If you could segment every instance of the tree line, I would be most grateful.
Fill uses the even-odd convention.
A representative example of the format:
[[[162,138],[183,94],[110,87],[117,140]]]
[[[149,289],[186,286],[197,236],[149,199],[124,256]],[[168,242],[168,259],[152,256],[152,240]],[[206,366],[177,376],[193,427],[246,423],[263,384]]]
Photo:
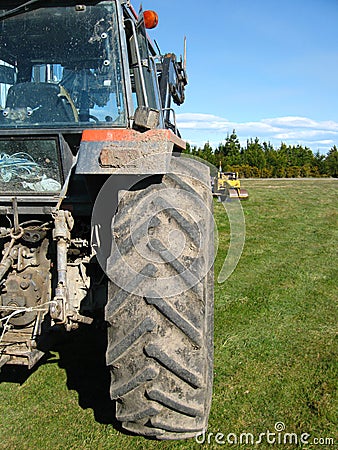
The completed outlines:
[[[223,171],[234,171],[239,172],[239,176],[243,178],[255,177],[266,178],[275,177],[279,178],[310,177],[338,177],[338,150],[335,144],[326,155],[320,154],[319,151],[314,154],[310,148],[299,145],[288,145],[282,142],[279,148],[274,148],[270,142],[266,142],[260,143],[258,138],[248,140],[245,147],[241,146],[235,130],[231,134],[227,136],[224,143],[220,143],[216,149],[213,149],[207,141],[201,149],[187,143],[186,153],[202,158],[218,168],[221,166]]]

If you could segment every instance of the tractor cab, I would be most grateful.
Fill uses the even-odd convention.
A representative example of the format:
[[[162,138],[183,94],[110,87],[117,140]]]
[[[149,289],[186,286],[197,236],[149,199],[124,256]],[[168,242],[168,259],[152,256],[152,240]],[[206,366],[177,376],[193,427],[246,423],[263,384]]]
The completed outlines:
[[[20,10],[20,2],[7,2],[8,6],[0,11],[1,28],[0,43],[0,128],[75,128],[111,124],[118,126],[126,126],[126,90],[121,52],[121,41],[115,1],[77,5],[73,2],[60,6],[60,2],[40,2]]]
[[[73,1],[33,1],[27,2],[11,0],[0,5],[0,129],[47,129],[78,130],[87,128],[132,127],[135,111],[138,107],[154,109],[157,113],[156,127],[170,127],[170,96],[177,104],[184,101],[183,89],[187,81],[184,69],[173,54],[162,56],[157,54],[146,32],[146,27],[152,27],[156,25],[145,20],[142,10],[138,16],[126,1],[85,1],[80,4]]]
[[[177,134],[175,119],[171,106],[171,100],[180,105],[184,100],[184,87],[187,81],[182,63],[172,54],[162,56],[157,54],[148,36],[146,28],[155,26],[141,10],[138,16],[129,3],[123,0],[105,1],[85,1],[80,4],[74,1],[26,1],[11,0],[0,5],[0,194],[11,195],[45,194],[53,197],[60,192],[74,163],[73,158],[80,155],[79,149],[85,147],[79,159],[78,174],[93,174],[101,171],[102,165],[98,164],[99,155],[94,155],[95,164],[88,161],[88,148],[82,143],[84,130],[106,130],[105,136],[110,136],[110,130],[133,129],[142,132],[152,129],[170,129]]]

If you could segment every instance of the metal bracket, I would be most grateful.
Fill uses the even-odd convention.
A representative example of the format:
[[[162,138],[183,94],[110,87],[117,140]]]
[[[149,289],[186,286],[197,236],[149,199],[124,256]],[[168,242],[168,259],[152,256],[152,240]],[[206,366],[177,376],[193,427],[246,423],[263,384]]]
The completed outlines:
[[[50,314],[55,323],[65,325],[67,332],[77,327],[79,322],[88,324],[92,323],[93,319],[80,315],[74,307],[69,296],[69,289],[67,277],[68,273],[67,258],[68,249],[70,242],[71,235],[70,231],[72,230],[74,224],[74,220],[70,212],[65,210],[58,210],[53,213],[55,225],[53,232],[53,238],[56,242],[57,246],[57,275],[58,279],[54,297],[50,309]]]

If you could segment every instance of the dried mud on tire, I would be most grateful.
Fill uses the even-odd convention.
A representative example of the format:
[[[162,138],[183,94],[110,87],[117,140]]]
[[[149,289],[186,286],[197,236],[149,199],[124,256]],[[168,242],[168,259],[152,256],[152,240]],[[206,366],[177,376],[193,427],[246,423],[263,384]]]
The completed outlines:
[[[107,304],[105,313],[108,324],[108,344],[106,360],[111,369],[111,398],[117,400],[116,417],[125,429],[138,434],[159,439],[182,439],[192,437],[206,428],[211,403],[213,360],[213,293],[214,225],[212,213],[212,198],[209,183],[209,169],[199,162],[186,158],[172,158],[171,173],[164,176],[160,184],[151,185],[142,190],[121,192],[118,210],[113,223],[113,246],[106,270],[110,278]]]

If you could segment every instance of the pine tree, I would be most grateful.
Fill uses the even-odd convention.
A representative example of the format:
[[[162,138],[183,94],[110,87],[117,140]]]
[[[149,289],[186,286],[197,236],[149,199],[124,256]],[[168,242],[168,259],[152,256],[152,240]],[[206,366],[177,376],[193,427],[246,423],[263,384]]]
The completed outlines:
[[[338,177],[338,150],[335,144],[329,151],[325,160],[326,169],[328,174],[333,177]]]
[[[263,151],[262,145],[259,143],[259,139],[256,137],[254,141],[253,140],[247,141],[247,146],[245,150],[244,151],[244,162],[249,165],[253,167],[256,167],[261,170],[266,166],[266,160],[265,155]]]
[[[241,154],[240,152],[241,148],[239,140],[236,133],[235,128],[231,135],[228,134],[224,144],[220,150],[220,155],[223,156],[222,161],[223,165],[236,165],[241,163]]]

